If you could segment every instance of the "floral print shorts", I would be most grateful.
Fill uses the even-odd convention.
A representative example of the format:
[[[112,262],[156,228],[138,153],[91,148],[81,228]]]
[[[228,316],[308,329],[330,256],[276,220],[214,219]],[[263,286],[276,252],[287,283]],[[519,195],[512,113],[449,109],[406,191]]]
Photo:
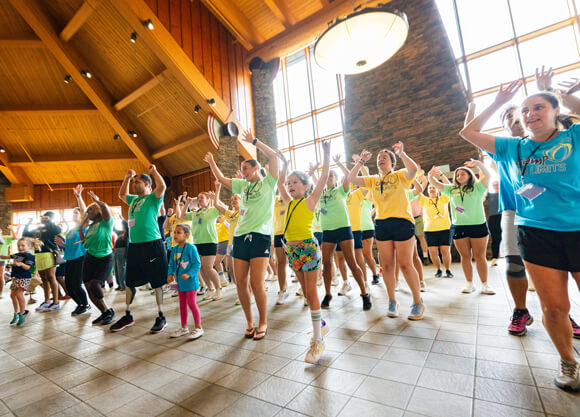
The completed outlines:
[[[310,238],[296,245],[286,245],[286,251],[288,256],[289,266],[296,272],[308,272],[320,269],[321,257],[321,252],[318,243],[315,239]]]

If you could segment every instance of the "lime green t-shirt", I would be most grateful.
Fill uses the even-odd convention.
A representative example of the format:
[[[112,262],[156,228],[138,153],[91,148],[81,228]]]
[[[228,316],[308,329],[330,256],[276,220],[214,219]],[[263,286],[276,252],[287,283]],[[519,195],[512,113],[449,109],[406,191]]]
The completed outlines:
[[[4,241],[4,244],[0,244],[0,255],[4,255],[5,256],[9,255],[10,244],[11,245],[13,241],[13,240],[10,235],[5,235],[1,237]]]
[[[453,225],[457,225],[461,226],[468,225],[479,225],[486,222],[484,207],[483,202],[483,197],[488,187],[477,181],[474,185],[473,191],[463,192],[460,188],[456,188],[452,185],[445,185],[442,194],[450,197],[450,206],[452,221]]]
[[[361,230],[363,231],[370,230],[374,230],[374,225],[372,215],[373,206],[373,202],[367,199],[364,199],[361,204]]]
[[[270,236],[273,230],[273,209],[275,197],[275,192],[276,180],[269,172],[264,179],[252,183],[242,179],[232,179],[232,193],[241,195],[241,206],[239,212],[239,218],[235,232],[235,236],[241,236],[250,233],[258,233]]]
[[[84,247],[91,256],[102,258],[112,253],[112,234],[114,219],[111,217],[108,221],[102,220],[91,224],[88,229],[85,236]]]
[[[141,197],[134,195],[127,195],[126,199],[129,206],[129,235],[131,243],[143,243],[161,239],[158,222],[158,217],[159,209],[163,201],[163,197],[157,198],[154,192]]]
[[[312,224],[312,229],[313,233],[322,233],[321,222],[321,216],[320,207],[318,204],[315,208],[313,221]]]
[[[192,224],[194,244],[218,243],[216,224],[216,219],[221,215],[216,207],[209,207],[211,208],[204,209],[194,212],[187,213],[187,219],[191,221]]]
[[[347,209],[346,200],[348,194],[342,184],[332,189],[325,189],[319,201],[321,209],[321,225],[323,231],[334,230],[350,226],[349,214]]]

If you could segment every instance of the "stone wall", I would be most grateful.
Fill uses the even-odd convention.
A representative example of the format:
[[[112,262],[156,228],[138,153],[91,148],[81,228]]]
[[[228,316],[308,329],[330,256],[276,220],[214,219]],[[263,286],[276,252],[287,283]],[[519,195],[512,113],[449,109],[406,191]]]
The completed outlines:
[[[262,68],[253,70],[251,76],[251,81],[252,99],[254,114],[254,135],[269,146],[277,147],[276,128],[276,119],[273,82],[273,69],[270,62]],[[267,163],[267,159],[263,152],[257,151],[259,162],[263,165]]]
[[[11,203],[5,201],[5,188],[11,184],[0,171],[0,229],[2,234],[9,234],[7,228],[10,223],[11,225],[11,213],[12,207]]]

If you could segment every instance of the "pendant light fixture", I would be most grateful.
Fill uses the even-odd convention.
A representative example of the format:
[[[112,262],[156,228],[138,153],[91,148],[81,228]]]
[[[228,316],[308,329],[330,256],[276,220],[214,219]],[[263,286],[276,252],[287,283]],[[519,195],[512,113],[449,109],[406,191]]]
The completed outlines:
[[[354,12],[343,18],[338,18],[328,23],[328,27],[317,39],[314,46],[314,55],[316,63],[322,68],[330,72],[342,74],[355,74],[365,72],[375,68],[389,59],[402,47],[407,37],[409,28],[406,14],[395,10],[391,10],[384,4],[379,4],[375,7],[370,7],[360,10],[360,6],[355,8]]]

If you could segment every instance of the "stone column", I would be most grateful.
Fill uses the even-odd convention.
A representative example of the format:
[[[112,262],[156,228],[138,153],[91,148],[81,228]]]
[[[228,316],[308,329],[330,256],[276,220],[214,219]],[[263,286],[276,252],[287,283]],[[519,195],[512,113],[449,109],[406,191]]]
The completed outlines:
[[[0,224],[1,234],[10,234],[7,228],[10,223],[11,225],[12,217],[11,219],[12,211],[12,207],[11,203],[5,201],[5,191],[6,187],[10,186],[10,183],[0,171]]]
[[[240,159],[238,148],[238,137],[226,136],[222,138],[221,137],[217,155],[216,163],[224,175],[229,178],[235,178],[238,170],[240,169]],[[222,186],[220,197],[223,202],[229,205],[231,194],[229,190]]]
[[[268,145],[277,148],[276,125],[276,118],[273,83],[273,66],[271,62],[263,65],[262,68],[252,70],[251,77],[252,100],[254,120],[255,136]],[[267,163],[267,158],[262,152],[258,151],[258,160],[263,165]]]

